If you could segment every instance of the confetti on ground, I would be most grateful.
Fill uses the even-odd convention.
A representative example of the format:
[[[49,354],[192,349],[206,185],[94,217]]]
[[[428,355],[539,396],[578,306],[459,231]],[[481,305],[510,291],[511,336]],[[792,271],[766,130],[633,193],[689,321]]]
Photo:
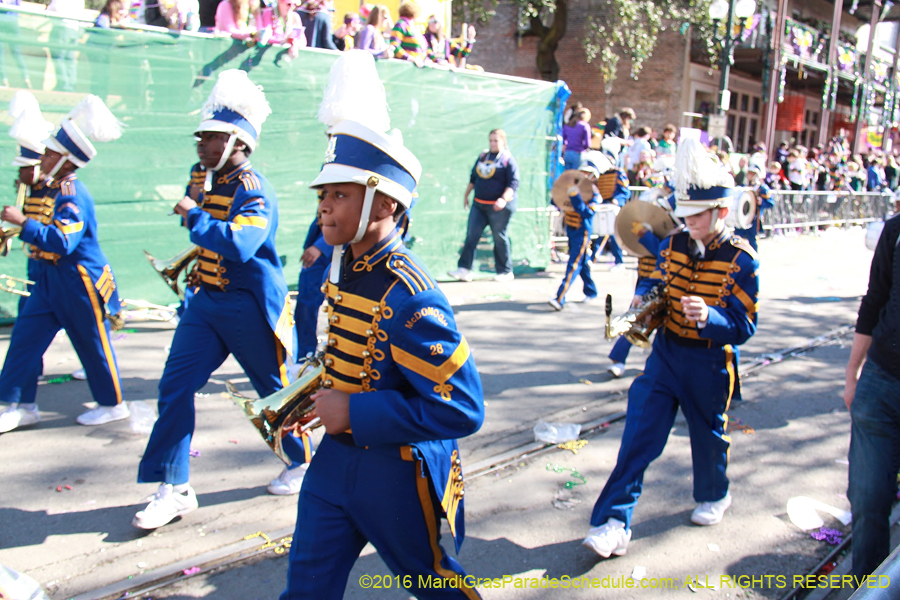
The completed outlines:
[[[142,569],[146,567],[148,563],[144,562],[138,562],[137,565],[138,568]]]
[[[588,385],[592,385],[592,381],[585,379],[579,379],[579,383],[585,384]]]
[[[66,490],[70,490],[74,489],[69,485],[67,484],[63,486]]]
[[[112,337],[113,341],[118,341],[124,339],[128,339],[129,335],[125,333],[119,333],[115,335]]]
[[[842,541],[842,532],[829,528],[823,527],[818,530],[810,533],[812,538],[820,541],[824,541],[829,544],[834,545],[839,545]]]
[[[237,444],[240,442],[236,439],[229,439],[228,442],[230,443]]]
[[[62,492],[63,488],[61,485],[57,487],[56,491],[58,492]]]
[[[69,374],[61,376],[49,379],[46,383],[53,384],[59,384],[64,383],[75,379]]]
[[[191,567],[191,568],[183,570],[183,574],[187,576],[190,576],[200,572],[201,571],[200,567]]]
[[[710,544],[707,544],[708,549],[713,552],[719,552],[720,550],[719,546],[718,545],[713,543],[708,543]]]
[[[200,457],[201,455],[201,451],[199,450],[194,449],[190,449],[189,454],[190,457]]]
[[[638,581],[646,577],[646,567],[642,566],[635,566],[631,575],[631,579]]]
[[[573,452],[573,454],[577,454],[579,450],[588,444],[588,440],[578,439],[580,440],[571,440],[557,445],[558,448],[565,450],[569,450]]]
[[[581,480],[579,481],[569,481],[565,482],[564,487],[567,489],[571,489],[576,486],[586,484],[587,481],[585,477],[580,474],[575,468],[562,467],[558,464],[554,465],[548,462],[546,465],[546,470],[558,473],[562,473],[566,471],[571,471],[571,477]]]
[[[755,433],[755,429],[749,426],[744,424],[739,418],[729,417],[728,426],[731,429],[738,430],[745,434],[751,434],[751,435]]]

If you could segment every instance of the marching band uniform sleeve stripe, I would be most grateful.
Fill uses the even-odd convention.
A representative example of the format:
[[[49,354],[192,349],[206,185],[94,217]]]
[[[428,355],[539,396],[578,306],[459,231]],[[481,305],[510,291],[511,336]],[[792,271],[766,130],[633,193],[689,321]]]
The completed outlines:
[[[61,255],[68,255],[72,253],[81,241],[86,231],[84,227],[83,213],[74,201],[60,201],[62,193],[57,201],[52,223],[43,226],[36,220],[29,218],[25,221],[20,238],[27,243],[32,244],[42,251],[55,253]],[[74,192],[74,184],[70,182],[62,182],[70,184],[65,187],[70,189]]]
[[[376,390],[350,396],[351,429],[358,446],[416,443],[431,440],[449,440],[472,434],[480,428],[484,414],[481,381],[467,342],[456,329],[452,311],[443,293],[436,289],[415,294],[394,306],[392,317],[381,321],[391,342],[391,356],[410,387],[403,390]]]
[[[266,242],[272,222],[271,208],[262,199],[263,192],[259,190],[247,190],[245,181],[243,186],[239,187],[235,195],[229,220],[219,220],[199,206],[190,210],[187,217],[187,225],[190,230],[190,238],[192,242],[208,250],[220,254],[229,260],[245,263],[252,259],[262,245]],[[253,181],[258,181],[254,176]]]

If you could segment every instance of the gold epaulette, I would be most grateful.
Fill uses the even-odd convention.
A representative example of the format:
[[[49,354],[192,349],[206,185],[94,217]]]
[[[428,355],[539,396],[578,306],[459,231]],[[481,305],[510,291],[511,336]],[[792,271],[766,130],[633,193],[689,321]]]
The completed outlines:
[[[737,248],[747,253],[755,260],[759,261],[759,256],[757,251],[753,249],[749,241],[741,236],[735,234],[731,238],[731,244]]]

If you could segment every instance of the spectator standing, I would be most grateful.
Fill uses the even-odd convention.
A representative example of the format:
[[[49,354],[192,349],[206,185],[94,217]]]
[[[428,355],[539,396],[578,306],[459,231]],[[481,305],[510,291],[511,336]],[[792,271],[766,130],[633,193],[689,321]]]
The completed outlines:
[[[885,186],[885,173],[882,164],[882,159],[879,157],[874,157],[869,161],[869,165],[867,169],[867,180],[866,187],[867,191],[881,191]]]
[[[567,124],[563,126],[563,148],[564,166],[566,170],[578,169],[582,162],[583,153],[590,148],[591,134],[590,122],[591,114],[588,109],[583,108],[575,112]]]
[[[735,186],[744,186],[747,177],[749,161],[747,156],[740,156],[738,163],[738,171],[734,175]]]
[[[390,42],[394,58],[412,61],[419,67],[423,66],[426,60],[430,60],[430,54],[424,37],[420,32],[415,21],[420,13],[420,6],[411,0],[406,0],[400,4],[398,11],[400,17],[392,30]]]
[[[221,0],[216,12],[216,31],[231,34],[234,39],[247,39],[257,30],[256,17],[259,7],[259,0]]]
[[[472,170],[469,183],[464,194],[464,208],[469,209],[469,194],[474,191],[474,200],[469,215],[466,238],[456,270],[447,274],[458,281],[470,281],[474,278],[471,273],[476,247],[486,226],[490,226],[494,241],[495,281],[510,281],[514,279],[507,228],[516,206],[516,193],[519,183],[517,164],[508,148],[506,134],[502,129],[495,129],[489,133],[489,149],[479,156]]]
[[[463,32],[465,38],[460,45],[446,37],[442,24],[435,15],[430,15],[427,28],[424,36],[430,54],[434,64],[456,66],[458,59],[460,66],[464,66],[465,60],[471,52],[475,39],[475,26],[469,25],[466,32]]]
[[[24,86],[31,89],[32,85],[29,77],[27,68],[19,44],[12,42],[0,43],[0,86],[5,87],[9,87],[9,82],[6,70],[6,49],[7,45],[9,49],[22,74]],[[20,34],[19,21],[19,17],[18,13],[11,11],[0,13],[0,32],[6,35],[7,39],[14,40],[19,38]],[[21,0],[0,0],[0,4],[8,6],[21,6]]]
[[[101,28],[108,29],[119,26],[119,22],[123,20],[127,14],[124,10],[122,0],[107,0],[107,2],[94,22],[95,26]]]
[[[659,155],[675,155],[677,149],[677,145],[675,141],[675,137],[677,133],[677,129],[675,125],[671,124],[667,124],[662,132],[662,139],[657,143],[656,152]]]
[[[636,181],[635,174],[640,158],[642,152],[652,150],[649,143],[650,129],[646,127],[640,127],[635,131],[630,148],[625,152],[624,161],[624,166],[630,180]]]
[[[896,160],[892,154],[888,154],[885,158],[884,170],[886,186],[891,190],[896,190],[897,186],[898,174],[900,174]]]
[[[74,91],[77,80],[77,66],[76,53],[77,41],[81,34],[81,28],[77,21],[63,19],[54,21],[51,31],[51,37],[57,45],[55,50],[51,50],[51,55],[55,62],[56,70],[60,91]],[[52,0],[47,7],[47,12],[54,12],[61,15],[82,16],[85,9],[84,0]]]
[[[376,5],[370,10],[366,26],[361,30],[357,40],[356,48],[370,52],[376,57],[382,57],[388,49],[388,44],[385,38],[385,31],[390,21],[389,12],[386,6],[382,5]]]
[[[337,50],[333,37],[332,20],[333,7],[330,0],[307,0],[298,10],[306,34],[307,47]]]
[[[860,578],[871,574],[890,553],[890,512],[897,493],[897,473],[900,468],[900,244],[900,215],[886,221],[872,260],[868,290],[861,303],[850,358],[847,366],[844,399],[852,419],[849,458],[849,483],[848,492],[853,518],[852,574]]]
[[[361,26],[359,16],[355,13],[349,13],[344,16],[343,25],[333,33],[333,41],[338,50],[344,51],[349,50],[354,48],[354,38],[360,30]]]
[[[635,111],[631,108],[626,107],[621,109],[617,115],[607,120],[604,130],[604,137],[611,137],[620,139],[624,142],[628,137],[631,124],[636,118]]]

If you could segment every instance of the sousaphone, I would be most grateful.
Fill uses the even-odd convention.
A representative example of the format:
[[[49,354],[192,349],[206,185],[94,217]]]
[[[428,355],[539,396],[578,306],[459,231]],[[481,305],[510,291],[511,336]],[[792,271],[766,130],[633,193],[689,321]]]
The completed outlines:
[[[634,232],[635,224],[648,224],[655,235],[660,238],[664,238],[678,226],[666,210],[655,204],[639,200],[631,200],[622,207],[616,219],[615,227],[617,240],[621,246],[627,250],[631,255],[639,257],[650,257],[654,255],[639,242],[639,236]]]
[[[551,190],[551,197],[553,204],[557,206],[560,210],[572,210],[572,205],[569,198],[568,189],[572,186],[578,186],[582,200],[586,202],[592,198],[593,194],[593,188],[592,183],[585,173],[577,170],[565,170],[557,179],[554,183]]]

